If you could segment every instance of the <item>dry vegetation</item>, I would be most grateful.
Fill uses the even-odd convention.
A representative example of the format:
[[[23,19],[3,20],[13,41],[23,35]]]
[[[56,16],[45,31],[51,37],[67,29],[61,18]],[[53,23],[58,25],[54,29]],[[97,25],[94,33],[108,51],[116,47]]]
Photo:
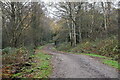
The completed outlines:
[[[120,59],[119,58],[118,44],[118,40],[117,37],[113,36],[112,37],[101,40],[92,41],[88,41],[88,40],[83,42],[79,44],[75,47],[71,47],[69,43],[65,43],[57,46],[57,49],[60,50],[71,52],[80,53],[87,53],[91,54],[92,53],[97,54],[108,57],[114,58],[116,60]]]

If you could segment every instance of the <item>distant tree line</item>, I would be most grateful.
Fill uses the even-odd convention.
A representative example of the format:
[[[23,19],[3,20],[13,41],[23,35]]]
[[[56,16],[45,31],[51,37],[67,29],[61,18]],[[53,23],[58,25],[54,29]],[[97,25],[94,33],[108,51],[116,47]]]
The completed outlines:
[[[112,2],[95,2],[91,3],[87,2],[59,2],[61,3],[57,3],[53,6],[55,9],[54,13],[51,13],[54,15],[58,17],[59,18],[57,22],[55,23],[60,23],[60,25],[62,25],[61,31],[60,29],[59,32],[55,33],[55,34],[54,38],[56,42],[60,43],[61,42],[70,42],[71,44],[71,46],[75,46],[79,43],[86,39],[90,39],[88,40],[94,41],[98,39],[103,39],[109,37],[113,35],[118,36],[118,14],[117,10]]]

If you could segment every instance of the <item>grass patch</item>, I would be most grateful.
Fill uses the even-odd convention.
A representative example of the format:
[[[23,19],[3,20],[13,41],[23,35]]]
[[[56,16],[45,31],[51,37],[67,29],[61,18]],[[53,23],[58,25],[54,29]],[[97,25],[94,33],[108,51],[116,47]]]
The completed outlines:
[[[89,56],[102,58],[107,58],[107,57],[95,54],[91,53],[93,54],[87,54],[83,53],[86,55],[90,55]]]
[[[56,51],[56,48],[55,47],[51,47],[53,48],[51,49]]]
[[[16,73],[18,74],[14,74],[12,77],[12,78],[17,77],[22,75],[22,73]]]
[[[34,77],[37,78],[46,78],[51,74],[52,70],[51,61],[50,63],[51,55],[45,54],[45,53],[41,51],[37,53],[35,59],[36,57],[38,62],[37,63],[36,69],[39,71],[36,72]]]
[[[22,67],[21,72],[17,73],[12,76],[12,78],[48,78],[52,71],[51,60],[51,55],[47,54],[42,50],[44,46],[40,46],[42,47],[38,47],[36,50],[36,53],[30,56],[31,60],[32,61],[26,64],[30,64],[30,66],[26,66]]]
[[[103,63],[113,67],[120,70],[120,64],[118,64],[118,61],[112,60],[111,59],[113,58],[110,58],[103,56],[95,54],[84,54],[87,55],[94,57],[98,57],[102,59],[101,60]]]
[[[118,64],[118,61],[112,60],[111,61],[112,58],[107,57],[96,54],[84,54],[87,55],[94,57],[98,57],[102,59],[99,59],[103,62],[102,63],[106,64],[120,70],[120,64]]]
[[[44,46],[40,46],[36,48],[39,49],[39,50],[44,48]]]
[[[103,63],[111,66],[120,70],[120,64],[118,64],[118,61],[111,60],[103,59],[102,61]]]

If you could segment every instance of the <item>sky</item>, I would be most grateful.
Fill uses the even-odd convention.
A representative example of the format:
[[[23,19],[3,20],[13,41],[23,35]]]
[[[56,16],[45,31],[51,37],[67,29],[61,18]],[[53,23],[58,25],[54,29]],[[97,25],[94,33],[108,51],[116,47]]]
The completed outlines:
[[[104,2],[105,1],[112,2],[117,5],[114,6],[117,8],[118,8],[117,4],[120,0],[67,0],[65,1],[74,2],[82,2],[80,1],[85,2],[91,2],[89,3],[96,2]],[[48,10],[48,15],[53,18],[56,17],[52,14],[50,13],[53,13],[56,9],[53,7],[51,7],[46,5],[46,6]],[[40,0],[46,3],[44,4],[49,4],[51,2],[57,3],[58,2],[62,2],[66,0]]]
[[[63,2],[67,1],[68,2],[116,2],[120,1],[120,0],[40,0],[46,3],[53,2]]]

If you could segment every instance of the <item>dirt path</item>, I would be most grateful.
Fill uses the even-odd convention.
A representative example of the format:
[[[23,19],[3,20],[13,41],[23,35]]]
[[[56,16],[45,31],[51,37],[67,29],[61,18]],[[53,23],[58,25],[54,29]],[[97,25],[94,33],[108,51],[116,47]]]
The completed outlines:
[[[52,75],[51,78],[118,78],[118,74],[117,70],[113,68],[101,63],[95,59],[85,55],[70,54],[66,53],[62,53],[57,51],[53,51],[51,50],[52,46],[47,46],[44,50],[49,53],[53,55],[53,64],[54,70]]]

